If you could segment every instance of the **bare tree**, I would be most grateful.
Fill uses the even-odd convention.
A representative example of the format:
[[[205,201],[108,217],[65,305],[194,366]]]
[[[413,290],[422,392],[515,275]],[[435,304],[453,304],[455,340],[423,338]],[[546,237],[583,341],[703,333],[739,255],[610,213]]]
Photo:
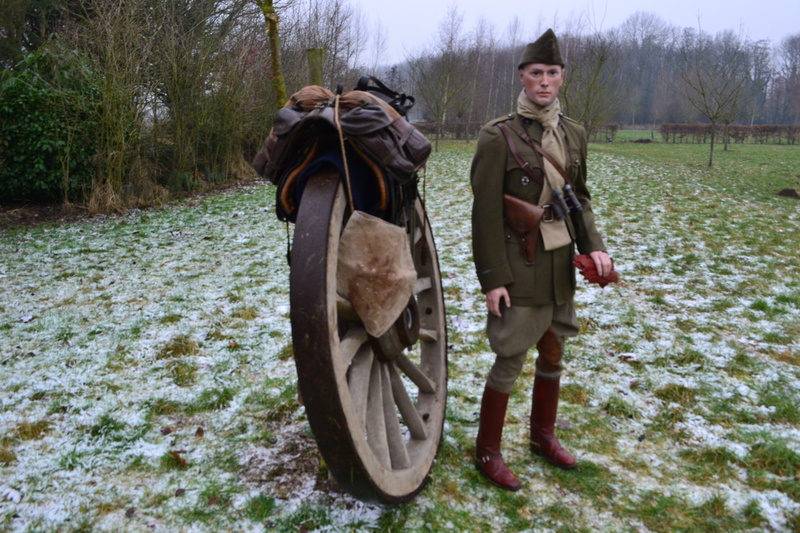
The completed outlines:
[[[730,124],[741,111],[740,107],[747,74],[744,45],[739,37],[732,32],[723,32],[713,39],[701,32],[686,31],[683,36],[682,49],[685,69],[681,75],[685,84],[684,95],[701,114],[711,122],[710,145],[708,165],[712,167],[717,123]]]
[[[744,102],[749,120],[750,125],[754,124],[758,115],[766,107],[767,92],[773,76],[773,71],[771,61],[771,48],[769,42],[761,40],[755,43],[751,46],[747,54],[748,70],[748,80]]]
[[[102,211],[119,208],[125,204],[125,195],[130,195],[132,186],[136,181],[136,169],[141,161],[141,126],[154,89],[152,78],[153,51],[157,25],[150,15],[149,6],[136,2],[119,2],[111,0],[84,0],[79,9],[76,9],[77,25],[71,38],[76,47],[86,52],[92,60],[98,81],[98,105],[96,111],[100,125],[97,162],[99,172],[93,184],[89,205],[92,210]]]
[[[623,81],[617,74],[620,64],[619,57],[614,54],[615,44],[608,36],[597,34],[589,37],[578,37],[566,35],[563,40],[570,51],[564,87],[561,97],[566,114],[583,124],[591,138],[602,125],[608,123],[620,107],[624,92]]]
[[[475,78],[475,89],[476,93],[473,105],[473,120],[481,122],[485,122],[493,116],[492,109],[492,104],[498,89],[497,70],[498,50],[499,44],[494,32],[494,27],[486,25],[485,29],[485,33],[481,32],[484,50],[483,58],[479,65],[478,73]]]
[[[373,24],[371,51],[367,65],[368,71],[371,73],[377,73],[383,60],[383,57],[387,50],[388,42],[387,31],[381,22],[378,21]]]
[[[664,69],[666,56],[669,51],[671,33],[666,22],[653,13],[639,11],[628,17],[618,29],[616,43],[617,51],[624,59],[619,66],[619,78],[628,81],[629,90],[624,93],[626,97],[623,107],[619,110],[625,114],[619,117],[631,124],[654,122],[652,114],[660,76]]]
[[[427,108],[436,127],[434,147],[438,151],[443,124],[447,122],[449,112],[461,107],[461,103],[466,96],[471,82],[472,71],[467,59],[465,39],[462,35],[463,16],[455,5],[451,5],[446,18],[440,25],[434,51],[421,54],[408,62],[411,79],[416,94]]]
[[[165,186],[176,191],[191,189],[231,177],[231,169],[240,166],[247,122],[242,116],[253,95],[243,85],[249,52],[234,42],[246,34],[239,26],[247,6],[253,19],[256,11],[249,0],[153,0],[146,2],[107,0],[82,0],[81,10],[76,12],[75,26],[64,38],[91,58],[98,85],[97,114],[99,118],[97,163],[99,171],[92,189],[89,207],[105,210],[141,203],[151,203],[167,196]]]
[[[507,94],[507,109],[501,111],[505,113],[512,113],[516,108],[517,96],[521,90],[517,65],[517,60],[519,59],[523,45],[523,37],[522,39],[523,26],[521,20],[515,15],[507,29],[508,45],[512,50],[510,58],[514,66],[508,70],[510,76],[508,86],[509,90]],[[513,55],[516,51],[516,57]]]
[[[793,77],[800,76],[800,33],[785,37],[779,47],[780,61],[780,73],[786,77]]]
[[[778,77],[775,86],[779,103],[779,112],[781,116],[782,122],[797,124],[800,120],[800,33],[784,38],[779,48],[779,58]]]
[[[658,81],[655,86],[655,90],[651,110],[653,121],[657,123],[667,122],[672,123],[689,122],[699,119],[699,113],[691,104],[688,99],[683,96],[684,86],[680,74],[665,69],[660,73]]]
[[[285,45],[284,49],[287,53],[287,65],[305,65],[305,49],[324,49],[324,76],[325,84],[332,87],[355,76],[356,71],[361,69],[361,56],[366,48],[369,32],[363,15],[344,0],[305,0],[293,4],[287,9],[284,19],[287,23],[287,29],[284,33]]]

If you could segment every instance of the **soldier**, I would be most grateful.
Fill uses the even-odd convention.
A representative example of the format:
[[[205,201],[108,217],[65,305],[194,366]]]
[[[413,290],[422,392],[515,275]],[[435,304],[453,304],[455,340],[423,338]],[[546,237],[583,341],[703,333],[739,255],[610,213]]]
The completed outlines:
[[[525,47],[518,68],[522,90],[517,100],[517,113],[488,122],[481,130],[471,169],[471,184],[473,189],[472,240],[475,266],[488,309],[487,335],[496,357],[483,393],[476,447],[478,467],[494,485],[507,490],[519,490],[520,482],[503,462],[500,445],[509,396],[531,346],[537,346],[530,427],[530,450],[563,470],[576,467],[576,459],[559,444],[554,432],[558,402],[564,337],[578,335],[578,323],[574,307],[575,275],[573,261],[575,245],[581,254],[588,254],[600,278],[614,277],[614,267],[595,225],[586,178],[587,139],[584,127],[561,114],[558,93],[564,81],[564,63],[555,33],[548,29],[539,39]],[[508,222],[515,200],[524,200],[526,228]],[[529,210],[539,214],[541,221],[527,215]]]

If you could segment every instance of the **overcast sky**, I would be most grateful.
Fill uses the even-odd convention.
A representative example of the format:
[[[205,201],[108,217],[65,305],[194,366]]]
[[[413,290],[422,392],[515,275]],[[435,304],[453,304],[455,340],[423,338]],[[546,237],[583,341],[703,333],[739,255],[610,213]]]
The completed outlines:
[[[464,32],[472,31],[482,16],[493,25],[497,35],[501,35],[516,15],[522,22],[526,37],[535,39],[540,29],[565,27],[580,17],[587,22],[586,28],[605,30],[619,27],[630,15],[638,11],[656,14],[672,26],[699,28],[711,34],[728,29],[736,31],[753,40],[768,39],[778,45],[783,37],[800,32],[800,0],[603,0],[562,0],[549,2],[513,0],[459,0],[456,4],[464,17]],[[392,63],[402,61],[406,56],[420,50],[432,41],[452,2],[447,0],[351,0],[352,6],[358,6],[372,29],[378,20],[388,35],[387,50],[383,62]]]

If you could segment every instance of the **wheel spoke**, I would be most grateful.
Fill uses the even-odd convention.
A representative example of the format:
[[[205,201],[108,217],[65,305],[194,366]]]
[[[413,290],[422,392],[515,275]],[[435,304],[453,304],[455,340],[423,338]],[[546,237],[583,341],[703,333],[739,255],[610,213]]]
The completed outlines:
[[[392,467],[394,469],[404,469],[410,467],[410,460],[406,449],[401,427],[399,421],[395,406],[395,399],[393,393],[393,384],[389,372],[390,364],[381,364],[381,379],[383,391],[382,399],[385,423],[386,423],[386,436],[390,454]]]
[[[340,348],[342,363],[342,368],[347,369],[358,351],[367,341],[367,333],[364,327],[350,327],[340,342]]]
[[[420,440],[425,440],[427,436],[424,424],[406,389],[402,380],[396,369],[393,365],[388,365],[389,371],[391,381],[393,396],[396,403],[413,439]]]
[[[384,464],[387,468],[391,466],[389,451],[386,432],[386,425],[384,413],[384,405],[381,371],[381,362],[374,360],[371,368],[366,423],[366,430],[368,442],[373,452],[380,463]]]
[[[374,355],[368,344],[363,344],[354,358],[349,370],[348,383],[349,392],[359,421],[362,427],[366,427],[367,410],[369,389],[370,385],[370,371],[372,367],[374,359]]]
[[[435,382],[426,376],[424,372],[404,354],[401,354],[395,359],[398,366],[406,375],[413,382],[418,386],[421,392],[431,394],[435,393],[436,389]]]
[[[420,340],[428,342],[436,342],[438,339],[438,333],[434,330],[427,329],[421,328],[419,334]]]
[[[418,224],[418,220],[416,226],[415,224],[414,232],[414,236],[413,241],[415,245],[422,239],[423,235],[423,234]]]
[[[414,294],[417,295],[426,290],[430,290],[432,286],[432,282],[430,277],[424,277],[422,278],[418,278],[415,283],[414,290]]]
[[[349,301],[337,293],[336,298],[337,312],[340,317],[344,318],[349,321],[354,322],[360,321],[360,319]]]

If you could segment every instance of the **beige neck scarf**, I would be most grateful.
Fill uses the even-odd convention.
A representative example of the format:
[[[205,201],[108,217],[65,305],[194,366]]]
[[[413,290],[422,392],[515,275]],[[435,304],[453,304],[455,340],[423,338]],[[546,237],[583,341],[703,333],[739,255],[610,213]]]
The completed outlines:
[[[566,152],[564,143],[558,131],[561,107],[558,99],[548,106],[542,108],[529,100],[523,89],[518,97],[517,104],[518,115],[538,121],[544,128],[542,139],[542,148],[554,158],[562,167],[566,167]],[[543,222],[540,227],[546,250],[552,250],[568,245],[572,242],[568,229],[564,220],[556,221],[548,222]],[[543,159],[545,178],[539,201],[540,206],[551,203],[552,195],[552,187],[563,189],[565,182],[563,177],[548,160]]]

